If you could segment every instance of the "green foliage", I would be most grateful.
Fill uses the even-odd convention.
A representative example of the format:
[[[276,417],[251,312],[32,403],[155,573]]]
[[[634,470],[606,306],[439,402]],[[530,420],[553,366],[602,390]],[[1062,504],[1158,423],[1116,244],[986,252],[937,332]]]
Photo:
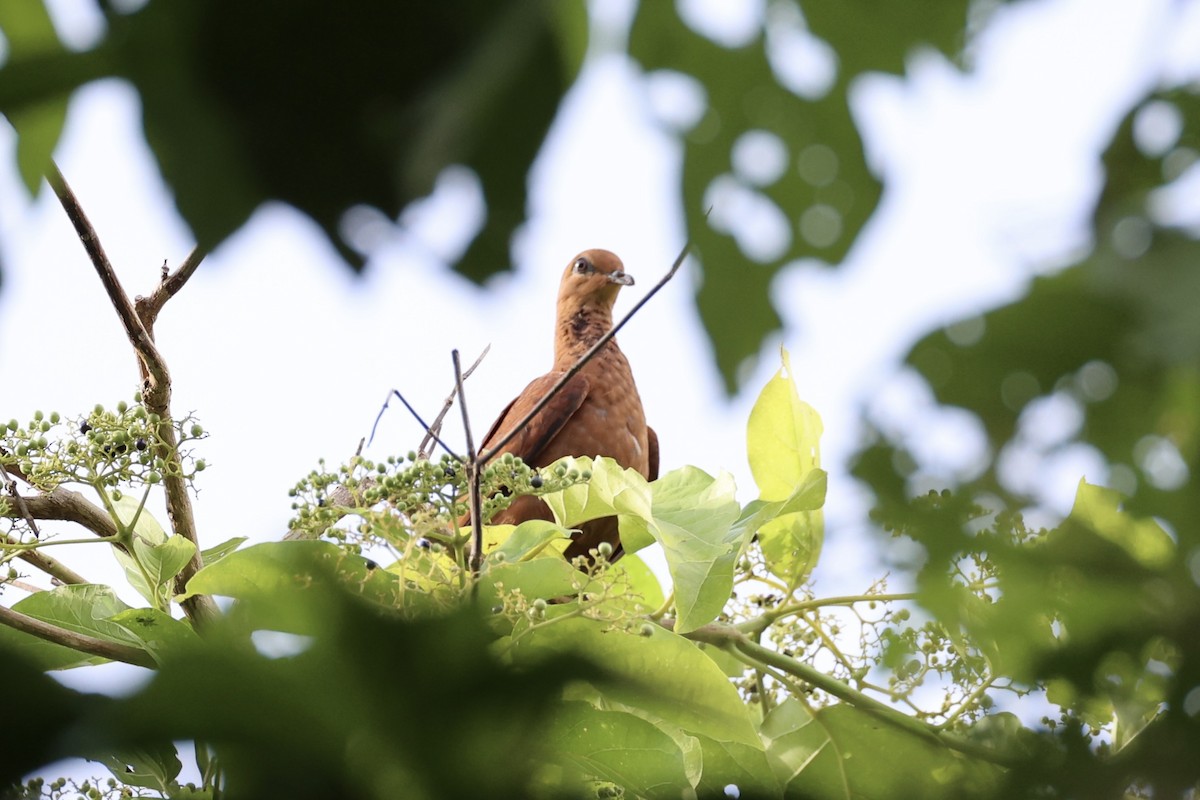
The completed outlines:
[[[0,85],[0,111],[19,132],[21,172],[32,192],[39,184],[61,130],[68,96],[78,86],[113,75],[128,80],[140,94],[145,135],[180,210],[204,250],[212,249],[239,228],[262,203],[277,198],[311,215],[351,264],[361,265],[361,256],[338,233],[347,210],[366,204],[393,218],[411,201],[427,195],[444,167],[464,164],[477,174],[489,209],[486,223],[458,267],[477,281],[508,264],[508,239],[525,212],[525,176],[582,56],[583,4],[477,0],[447,4],[383,4],[361,0],[334,6],[321,2],[252,3],[155,0],[127,15],[105,6],[107,34],[93,50],[75,53],[59,43],[39,0],[16,0],[0,11],[0,27],[11,47]]]
[[[841,260],[877,204],[882,189],[869,167],[849,108],[848,90],[856,78],[869,71],[903,72],[906,55],[919,46],[932,46],[954,57],[961,47],[969,3],[959,0],[928,5],[917,15],[905,7],[854,0],[809,0],[771,3],[762,26],[744,43],[728,47],[688,27],[673,3],[644,2],[639,5],[630,40],[629,52],[650,74],[680,74],[696,80],[705,97],[704,115],[690,130],[678,131],[685,150],[681,192],[690,238],[704,271],[696,301],[728,390],[736,388],[741,365],[758,354],[764,338],[781,325],[767,291],[780,268],[800,258],[815,258],[831,264]],[[727,209],[734,194],[755,198],[757,218],[778,218],[785,235],[779,248],[766,249],[761,238],[741,231]],[[763,174],[738,162],[737,148],[753,144],[781,150],[779,169]],[[796,74],[779,52],[802,44],[827,63]],[[758,165],[773,159],[755,156]]]

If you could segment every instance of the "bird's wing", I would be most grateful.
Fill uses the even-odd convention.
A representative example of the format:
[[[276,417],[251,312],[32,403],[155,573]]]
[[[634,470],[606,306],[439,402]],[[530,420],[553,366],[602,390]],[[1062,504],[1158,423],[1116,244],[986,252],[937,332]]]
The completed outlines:
[[[657,480],[659,473],[659,445],[658,438],[655,431],[647,425],[648,453],[648,473],[647,480],[652,481]]]
[[[575,374],[532,420],[503,447],[502,452],[511,453],[529,464],[533,464],[545,447],[562,429],[583,403],[590,386],[588,379],[583,374]],[[525,416],[549,391],[560,378],[561,373],[551,373],[534,380],[503,410],[485,436],[480,449],[487,450]]]

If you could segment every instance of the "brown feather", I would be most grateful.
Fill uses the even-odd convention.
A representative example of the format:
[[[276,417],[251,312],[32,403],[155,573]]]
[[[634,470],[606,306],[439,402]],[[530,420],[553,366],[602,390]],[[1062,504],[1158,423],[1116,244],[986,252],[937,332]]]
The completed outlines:
[[[564,456],[606,456],[652,480],[658,476],[658,438],[646,424],[642,405],[628,362],[614,340],[609,341],[501,452],[515,454],[531,466],[544,467]],[[620,288],[633,282],[617,256],[605,250],[587,250],[572,260],[563,273],[558,299],[555,335],[555,358],[552,371],[533,381],[503,410],[484,439],[483,449],[502,436],[539,402],[553,384],[612,327],[612,308]],[[615,516],[586,522],[565,552],[567,559],[586,554],[604,540],[612,544],[615,558],[621,553]],[[535,497],[522,497],[492,518],[492,524],[518,524],[529,519],[553,519],[548,507]]]

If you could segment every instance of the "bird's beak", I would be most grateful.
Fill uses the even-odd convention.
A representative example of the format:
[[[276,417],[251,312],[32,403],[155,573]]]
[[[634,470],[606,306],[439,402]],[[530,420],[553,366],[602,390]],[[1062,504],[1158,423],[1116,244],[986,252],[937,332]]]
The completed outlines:
[[[622,271],[618,271],[608,274],[608,278],[609,282],[627,286],[631,286],[635,284],[634,277]]]

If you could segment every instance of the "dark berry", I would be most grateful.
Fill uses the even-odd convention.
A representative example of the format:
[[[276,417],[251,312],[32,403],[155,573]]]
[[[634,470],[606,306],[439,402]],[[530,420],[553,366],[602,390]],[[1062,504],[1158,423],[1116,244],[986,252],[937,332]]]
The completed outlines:
[[[135,445],[137,450],[142,451],[146,450],[148,446],[144,438],[137,438]]]
[[[91,429],[92,431],[92,426],[86,421],[81,423],[79,430],[81,434],[87,434]]]
[[[534,473],[530,479],[530,484],[532,488],[536,489],[541,488],[543,484],[543,480],[540,474]]]

